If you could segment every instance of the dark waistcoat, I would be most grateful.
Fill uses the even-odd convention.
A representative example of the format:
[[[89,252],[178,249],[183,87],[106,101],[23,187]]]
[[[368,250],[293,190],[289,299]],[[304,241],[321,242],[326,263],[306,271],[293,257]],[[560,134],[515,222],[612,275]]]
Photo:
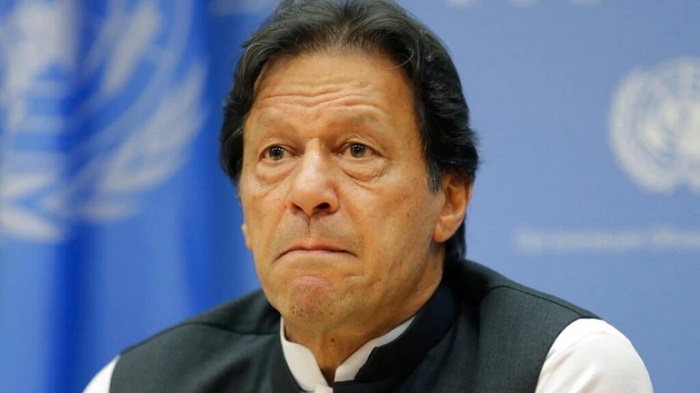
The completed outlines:
[[[447,264],[443,282],[406,331],[396,340],[374,350],[353,381],[334,383],[334,393],[424,392],[445,393],[463,392],[478,393],[533,393],[545,358],[554,340],[567,325],[580,318],[596,318],[593,314],[554,297],[524,287],[477,263],[462,261]],[[236,301],[222,305],[171,328],[123,352],[113,373],[110,392],[117,393],[271,392],[298,393],[300,389],[294,380],[283,356],[279,334],[280,315],[269,304],[262,293],[258,292]]]

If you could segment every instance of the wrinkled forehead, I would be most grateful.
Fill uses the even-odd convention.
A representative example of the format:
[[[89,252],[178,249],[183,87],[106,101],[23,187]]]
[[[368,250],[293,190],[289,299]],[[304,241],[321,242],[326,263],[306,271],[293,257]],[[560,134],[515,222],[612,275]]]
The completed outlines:
[[[277,74],[291,63],[294,59],[316,57],[342,57],[352,55],[362,56],[366,59],[368,67],[368,72],[371,72],[371,66],[377,67],[377,70],[385,69],[394,70],[401,75],[407,86],[410,88],[412,96],[415,96],[415,88],[411,80],[406,66],[408,60],[401,60],[393,59],[388,53],[384,51],[376,44],[350,44],[344,43],[319,47],[303,48],[301,50],[292,52],[282,52],[271,57],[264,63],[256,77],[253,86],[253,98],[254,104],[257,99],[262,84],[272,75]],[[291,76],[288,73],[287,78]]]
[[[268,64],[257,79],[255,97],[247,120],[269,117],[275,108],[285,108],[321,116],[324,110],[333,108],[333,117],[342,117],[346,120],[365,121],[375,120],[379,122],[392,123],[387,117],[401,116],[412,122],[411,126],[417,125],[414,107],[413,89],[405,75],[395,63],[385,56],[360,52],[323,52],[281,57]]]

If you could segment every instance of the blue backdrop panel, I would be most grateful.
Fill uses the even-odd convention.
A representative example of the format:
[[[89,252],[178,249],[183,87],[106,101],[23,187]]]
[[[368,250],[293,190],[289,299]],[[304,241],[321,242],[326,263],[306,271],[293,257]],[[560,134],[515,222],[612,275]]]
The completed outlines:
[[[223,102],[242,43],[275,5],[277,0],[98,0],[0,0],[0,392],[73,392],[81,390],[93,374],[124,347],[205,308],[254,289],[257,285],[252,261],[240,236],[241,217],[233,188],[218,168],[217,140]],[[468,218],[469,256],[516,279],[593,309],[629,336],[647,364],[657,393],[690,392],[700,383],[696,371],[700,358],[700,306],[700,133],[700,2],[689,0],[650,2],[599,0],[405,0],[400,2],[439,34],[450,49],[460,71],[484,159]]]
[[[251,260],[239,235],[241,219],[233,189],[218,168],[217,151],[221,106],[238,44],[249,31],[227,31],[225,37],[211,27],[216,20],[204,1],[75,1],[0,1],[0,221],[2,230],[0,261],[0,392],[79,392],[95,372],[125,347],[187,316],[257,287]]]

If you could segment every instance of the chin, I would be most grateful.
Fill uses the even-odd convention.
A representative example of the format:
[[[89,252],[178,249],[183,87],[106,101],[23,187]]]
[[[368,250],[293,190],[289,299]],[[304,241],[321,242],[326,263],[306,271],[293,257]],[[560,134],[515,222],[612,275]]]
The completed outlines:
[[[293,319],[297,321],[321,321],[329,318],[336,314],[338,303],[338,294],[335,287],[331,285],[328,281],[317,277],[301,277],[295,279],[288,283],[282,297],[277,299],[280,306],[278,309],[285,319]]]

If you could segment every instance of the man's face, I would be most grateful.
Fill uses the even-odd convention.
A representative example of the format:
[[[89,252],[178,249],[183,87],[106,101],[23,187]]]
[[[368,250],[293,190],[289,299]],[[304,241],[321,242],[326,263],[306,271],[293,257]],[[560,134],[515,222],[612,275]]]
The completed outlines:
[[[401,70],[385,56],[357,53],[322,53],[279,58],[265,68],[256,85],[256,100],[245,122],[243,167],[239,187],[244,216],[243,230],[255,260],[257,272],[266,296],[290,326],[296,324],[323,329],[345,328],[382,329],[406,320],[424,303],[439,283],[442,273],[442,247],[437,244],[449,237],[439,226],[446,199],[443,190],[434,193],[429,188],[411,87]]]

